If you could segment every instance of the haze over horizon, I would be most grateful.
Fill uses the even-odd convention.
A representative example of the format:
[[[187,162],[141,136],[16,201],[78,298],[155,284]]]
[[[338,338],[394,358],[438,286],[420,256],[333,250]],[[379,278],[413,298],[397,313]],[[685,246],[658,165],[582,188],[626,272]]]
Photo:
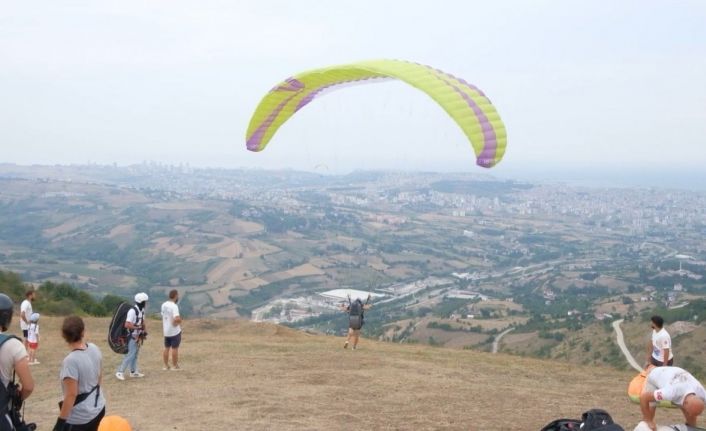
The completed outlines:
[[[658,1],[594,2],[456,2],[453,8],[432,6],[422,1],[342,4],[275,1],[239,4],[218,1],[190,2],[51,3],[7,4],[0,35],[0,145],[3,162],[22,164],[134,164],[146,160],[206,167],[286,168],[340,173],[363,169],[427,171],[465,171],[507,178],[706,189],[706,144],[706,86],[702,85],[706,70],[706,5],[698,1],[671,3]],[[496,106],[508,129],[508,146],[504,160],[491,171],[474,166],[474,153],[458,127],[425,95],[396,82],[344,90],[315,101],[285,125],[262,154],[245,150],[244,136],[248,121],[260,98],[277,82],[302,70],[371,58],[399,58],[430,64],[462,77],[483,89]]]

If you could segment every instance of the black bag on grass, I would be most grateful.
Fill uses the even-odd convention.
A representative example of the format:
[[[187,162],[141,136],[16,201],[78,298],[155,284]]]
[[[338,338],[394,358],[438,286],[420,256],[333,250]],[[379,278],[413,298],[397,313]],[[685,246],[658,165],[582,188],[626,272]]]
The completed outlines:
[[[580,429],[581,421],[576,419],[558,419],[551,422],[541,429],[540,431],[577,431]]]
[[[625,431],[621,426],[614,423],[611,416],[605,410],[599,409],[591,409],[591,410],[584,412],[582,416],[582,422],[581,431]]]

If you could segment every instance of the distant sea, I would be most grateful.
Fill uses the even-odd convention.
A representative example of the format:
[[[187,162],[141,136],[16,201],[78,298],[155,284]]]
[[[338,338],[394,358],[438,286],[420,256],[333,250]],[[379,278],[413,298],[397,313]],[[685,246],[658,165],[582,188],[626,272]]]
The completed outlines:
[[[692,190],[706,192],[706,167],[702,170],[686,170],[672,169],[668,170],[628,169],[620,169],[595,171],[586,169],[564,170],[549,169],[542,171],[529,170],[512,172],[506,171],[500,173],[492,172],[493,176],[500,178],[531,182],[564,183],[568,185],[594,187],[625,188],[629,187]]]

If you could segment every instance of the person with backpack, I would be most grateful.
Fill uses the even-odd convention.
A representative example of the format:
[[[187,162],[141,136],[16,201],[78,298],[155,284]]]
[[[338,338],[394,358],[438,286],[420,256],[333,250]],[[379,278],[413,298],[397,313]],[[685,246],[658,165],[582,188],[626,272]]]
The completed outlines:
[[[656,411],[656,401],[670,401],[682,410],[687,426],[696,427],[697,417],[703,413],[706,400],[706,391],[702,384],[692,375],[684,369],[677,367],[664,366],[660,367],[651,367],[642,393],[640,397],[640,404],[643,420],[652,430],[657,430],[654,419]]]
[[[30,396],[34,388],[34,381],[30,371],[27,351],[19,338],[6,334],[11,322],[13,313],[13,302],[6,294],[0,294],[0,418],[0,431],[15,431],[19,425],[23,425],[20,414],[21,403]],[[19,388],[15,383],[15,376],[19,377]]]
[[[135,305],[128,311],[124,325],[129,332],[128,347],[128,351],[124,359],[118,369],[115,375],[118,380],[125,380],[124,372],[128,367],[130,370],[130,377],[137,378],[141,378],[145,376],[139,371],[137,363],[140,348],[147,334],[144,316],[148,299],[148,294],[141,292],[134,296]]]
[[[64,319],[62,326],[62,335],[68,346],[70,353],[63,359],[60,375],[63,393],[63,399],[60,403],[60,414],[52,431],[97,431],[105,412],[106,401],[101,387],[102,375],[102,355],[100,350],[95,344],[84,342],[85,324],[79,316],[70,316]]]
[[[370,297],[369,295],[365,303],[360,298],[356,298],[352,303],[349,296],[348,305],[343,304],[341,307],[342,311],[348,312],[349,318],[349,329],[347,339],[344,344],[344,349],[347,349],[352,340],[352,349],[356,350],[359,339],[361,329],[364,324],[364,312],[373,306],[369,303]]]

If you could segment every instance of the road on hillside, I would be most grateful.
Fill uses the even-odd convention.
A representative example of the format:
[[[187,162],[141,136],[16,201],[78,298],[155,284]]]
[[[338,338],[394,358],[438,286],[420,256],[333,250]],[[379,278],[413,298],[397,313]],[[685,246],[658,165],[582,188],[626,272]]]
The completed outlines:
[[[513,328],[509,328],[499,334],[495,339],[492,346],[492,352],[493,354],[497,353],[501,339],[502,337],[511,331],[515,329]]]
[[[639,365],[625,345],[623,333],[620,326],[624,319],[620,319],[613,322],[612,325],[616,333],[616,339],[619,346],[625,357],[631,366],[639,372],[643,372],[643,368]]]

